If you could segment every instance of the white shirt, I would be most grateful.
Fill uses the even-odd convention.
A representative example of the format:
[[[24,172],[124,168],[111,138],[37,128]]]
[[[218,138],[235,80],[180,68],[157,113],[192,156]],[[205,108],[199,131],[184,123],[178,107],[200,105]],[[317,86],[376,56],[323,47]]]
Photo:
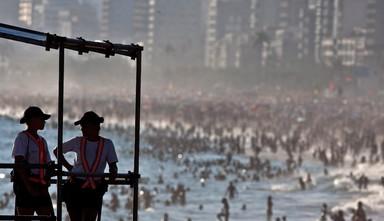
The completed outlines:
[[[64,143],[63,144],[63,153],[72,152],[76,152],[76,159],[75,164],[70,172],[79,173],[87,173],[83,168],[83,162],[81,161],[80,150],[81,141],[82,137],[76,137]],[[117,154],[116,153],[113,142],[109,139],[104,138],[104,146],[102,154],[101,152],[100,162],[97,169],[96,169],[95,173],[103,173],[106,167],[106,163],[113,163],[118,162]],[[85,149],[86,155],[86,159],[88,162],[89,168],[91,169],[97,154],[98,142],[96,141],[91,141],[87,140]]]
[[[17,156],[22,156],[26,159],[28,163],[33,164],[39,164],[39,148],[37,144],[25,133],[27,132],[20,132],[15,139],[13,148],[12,157],[14,158]],[[48,146],[46,141],[43,137],[39,136],[43,141],[44,143],[46,155],[47,162],[51,161],[50,155],[48,150]],[[36,169],[31,169],[31,173],[35,175],[39,175],[39,170],[38,168]]]

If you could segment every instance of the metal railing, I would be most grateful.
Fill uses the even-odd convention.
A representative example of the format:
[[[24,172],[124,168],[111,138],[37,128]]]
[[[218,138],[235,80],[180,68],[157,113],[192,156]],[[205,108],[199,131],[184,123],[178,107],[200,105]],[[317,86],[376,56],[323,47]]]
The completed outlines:
[[[135,110],[135,132],[134,155],[134,166],[133,171],[126,174],[118,174],[118,179],[114,180],[110,180],[109,184],[118,185],[130,185],[133,189],[133,221],[138,221],[138,188],[140,176],[139,170],[140,122],[141,88],[141,77],[142,55],[143,47],[135,44],[126,45],[120,44],[114,44],[106,40],[101,42],[97,41],[88,41],[82,38],[68,38],[49,33],[45,33],[23,28],[0,23],[0,38],[3,38],[43,47],[48,51],[51,49],[59,49],[58,101],[58,137],[57,141],[58,155],[62,155],[63,133],[64,87],[64,67],[65,49],[77,51],[80,56],[84,53],[93,52],[103,54],[107,58],[116,54],[127,56],[136,61],[136,87]],[[55,169],[57,180],[51,179],[52,183],[56,183],[57,187],[57,207],[55,220],[62,221],[62,196],[63,176],[69,176],[71,175],[82,176],[80,175],[89,176],[84,174],[73,174],[62,170],[63,166],[59,156]],[[0,220],[31,220],[48,220],[54,217],[30,216],[10,216],[2,215]],[[0,168],[14,168],[15,164],[10,164],[2,163]],[[101,176],[105,177],[109,174],[95,174],[91,176]]]

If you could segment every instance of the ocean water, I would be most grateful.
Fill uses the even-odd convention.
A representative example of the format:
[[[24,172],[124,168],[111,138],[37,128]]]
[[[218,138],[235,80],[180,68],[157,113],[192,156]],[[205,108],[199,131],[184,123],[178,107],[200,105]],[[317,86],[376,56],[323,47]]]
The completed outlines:
[[[259,221],[266,220],[266,202],[269,195],[273,196],[274,208],[274,218],[280,216],[286,216],[287,220],[302,221],[314,221],[319,220],[321,213],[321,205],[326,202],[333,211],[344,209],[348,221],[350,217],[349,210],[356,207],[358,201],[363,201],[368,217],[378,221],[383,220],[384,214],[384,188],[380,186],[378,180],[384,173],[384,166],[380,164],[375,165],[361,164],[356,168],[329,168],[329,175],[325,177],[321,163],[310,160],[304,160],[303,168],[291,176],[272,179],[268,180],[237,182],[236,185],[239,195],[229,202],[230,206],[230,220],[249,221]],[[224,195],[229,181],[236,178],[229,175],[225,181],[217,181],[213,179],[207,180],[204,188],[200,184],[200,180],[196,178],[189,172],[180,172],[188,170],[175,161],[169,160],[162,162],[147,155],[143,155],[140,159],[140,172],[147,182],[140,184],[151,190],[157,188],[158,192],[153,191],[154,197],[154,205],[149,209],[139,211],[139,220],[146,221],[152,221],[161,220],[164,213],[168,213],[171,221],[186,221],[188,217],[193,220],[210,221],[216,220],[216,215],[221,209],[221,199]],[[105,195],[102,219],[106,221],[125,220],[131,220],[131,212],[123,207],[127,199],[127,194],[120,194],[120,187],[110,187],[110,191]],[[4,163],[12,162],[11,154],[13,141],[18,132],[25,128],[16,121],[6,117],[0,117],[0,161]],[[101,135],[113,139],[117,150],[119,159],[118,168],[121,173],[133,169],[133,147],[132,138],[122,136],[119,132],[111,130],[103,130]],[[165,185],[175,186],[179,183],[183,183],[189,190],[187,194],[187,204],[183,206],[177,205],[165,206],[164,201],[170,198],[170,193],[165,191]],[[363,172],[372,180],[368,190],[360,191],[348,176],[351,171],[357,176]],[[12,185],[9,180],[9,170],[2,169],[0,173],[0,197],[5,193],[11,191]],[[48,141],[50,151],[56,146],[57,129],[48,125],[42,134]],[[307,172],[311,172],[314,183],[313,186],[304,191],[300,189],[297,178]],[[196,161],[223,157],[210,153],[204,153],[185,156]],[[110,192],[115,192],[119,197],[120,206],[115,212],[108,207],[111,197]],[[64,140],[80,134],[80,129],[73,127],[66,127],[64,135]],[[12,197],[10,203],[4,208],[0,210],[0,214],[12,214],[14,207],[14,201]],[[163,174],[165,184],[158,185],[157,178],[159,174]],[[277,164],[282,163],[277,155],[272,162]],[[245,157],[235,156],[235,160],[246,161]],[[55,192],[56,186],[52,185],[50,189],[51,194]],[[241,208],[243,203],[248,207],[244,212]],[[176,172],[180,173],[177,179],[172,176]],[[203,205],[203,209],[199,210],[199,205]],[[146,141],[142,141],[144,147]],[[221,168],[210,168],[216,170]],[[128,194],[133,194],[130,190]]]

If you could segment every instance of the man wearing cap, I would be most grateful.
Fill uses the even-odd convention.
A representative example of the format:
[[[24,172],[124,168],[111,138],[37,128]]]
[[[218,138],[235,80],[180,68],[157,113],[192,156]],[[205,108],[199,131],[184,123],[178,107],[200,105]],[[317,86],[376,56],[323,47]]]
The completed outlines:
[[[74,176],[70,178],[70,183],[66,184],[63,193],[63,199],[66,205],[71,221],[94,221],[101,210],[103,194],[107,191],[107,186],[100,177],[80,176],[76,176],[76,174],[96,174],[103,173],[108,162],[112,180],[116,175],[118,170],[117,165],[118,160],[112,140],[100,136],[100,124],[104,122],[104,118],[99,116],[94,111],[88,111],[81,118],[73,124],[80,125],[83,136],[76,137],[64,143],[63,144],[63,154],[70,152],[76,152],[77,158],[74,165],[69,164],[63,155],[61,157],[63,164]],[[54,152],[57,157],[57,148]]]
[[[27,129],[18,134],[14,142],[12,155],[16,164],[13,175],[14,186],[13,186],[16,197],[15,202],[15,211],[16,215],[33,215],[35,211],[39,215],[53,216],[54,214],[52,203],[48,190],[50,177],[46,168],[30,168],[29,164],[52,165],[52,162],[49,154],[47,142],[42,136],[38,134],[38,130],[43,130],[45,125],[45,121],[49,119],[50,115],[44,113],[39,107],[33,106],[29,106],[25,111],[19,123],[27,125]]]

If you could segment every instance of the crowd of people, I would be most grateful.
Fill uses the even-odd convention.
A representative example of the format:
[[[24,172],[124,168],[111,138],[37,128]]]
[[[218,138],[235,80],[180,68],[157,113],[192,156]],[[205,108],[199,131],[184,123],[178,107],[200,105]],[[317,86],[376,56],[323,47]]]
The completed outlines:
[[[144,141],[151,147],[145,153],[161,160],[174,160],[187,168],[192,168],[188,172],[198,179],[205,181],[212,178],[218,181],[224,181],[231,175],[235,175],[237,181],[269,179],[292,176],[307,160],[315,160],[321,162],[324,168],[324,176],[328,175],[330,167],[348,167],[352,170],[359,164],[377,164],[384,161],[383,118],[382,111],[384,107],[382,102],[362,99],[329,99],[313,98],[299,102],[289,98],[261,103],[253,103],[246,99],[242,101],[222,101],[218,100],[203,102],[186,101],[175,102],[166,107],[156,104],[151,111],[164,114],[170,113],[165,125],[146,122],[143,132]],[[202,152],[211,152],[222,155],[221,159],[202,161],[191,160],[186,157],[180,160],[180,154],[185,155]],[[360,190],[368,188],[369,179],[381,179],[378,177],[368,177],[364,174],[353,175],[352,180]],[[306,177],[298,177],[298,184],[303,191],[313,185],[311,175],[308,171]],[[285,165],[281,166],[272,165],[271,160],[264,156],[262,152],[270,152],[284,159]],[[226,198],[222,199],[223,207],[216,217],[226,220],[229,216],[229,206]],[[342,221],[347,211],[338,211],[338,213],[327,216],[326,220]],[[370,219],[358,212],[350,214],[353,221],[365,221]],[[236,192],[234,185],[231,181],[228,187],[229,199],[233,198]],[[234,155],[246,156],[250,160],[244,161],[233,160]],[[360,201],[357,211],[363,211],[363,205]],[[222,169],[219,173],[209,168],[218,167]],[[288,216],[276,217],[276,220],[286,220]],[[267,216],[272,217],[272,213],[267,212]]]
[[[217,218],[225,221],[230,220],[230,201],[241,193],[236,188],[236,183],[243,181],[258,181],[284,177],[294,177],[296,172],[308,161],[318,161],[323,165],[325,177],[331,167],[350,167],[352,171],[359,163],[376,164],[384,162],[384,141],[383,137],[384,127],[384,103],[374,99],[342,98],[327,99],[319,97],[307,97],[299,100],[288,96],[256,98],[245,95],[239,99],[192,97],[185,98],[179,97],[143,97],[142,133],[143,147],[141,153],[163,162],[172,161],[180,166],[180,171],[174,173],[172,178],[178,182],[177,186],[173,186],[160,175],[156,177],[151,177],[151,181],[164,186],[164,190],[169,194],[169,198],[162,203],[167,206],[189,204],[187,195],[189,188],[179,177],[184,174],[191,174],[203,187],[208,180],[225,182],[228,186],[225,198],[219,197],[217,201],[223,203],[222,210],[217,212]],[[97,107],[100,113],[108,119],[120,119],[116,122],[106,122],[106,126],[119,132],[128,138],[133,130],[133,125],[127,124],[134,116],[133,99],[121,100],[106,98],[86,102],[80,99],[67,99],[65,114],[68,119],[75,119],[81,111],[81,107]],[[145,209],[153,207],[157,201],[155,193],[163,190],[151,189],[144,184],[140,194],[143,204],[140,208]],[[364,174],[355,174],[351,172],[350,176],[359,189],[368,189],[369,180],[379,177],[368,177]],[[323,220],[343,221],[346,211],[339,211],[331,215],[326,205],[319,217]],[[309,171],[305,177],[295,178],[301,190],[305,190],[312,186],[312,177]],[[191,159],[187,156],[201,153],[211,153],[221,156],[221,158],[202,160]],[[111,202],[106,204],[113,211],[122,207],[118,195],[112,194]],[[353,221],[367,221],[366,215],[362,216],[363,205],[361,202],[353,215]],[[272,218],[272,198],[267,198],[268,206],[266,217]],[[52,101],[44,98],[36,98],[42,103],[54,106]],[[278,166],[271,162],[276,158],[281,160],[285,163]],[[132,204],[132,200],[129,196],[124,207],[129,208]],[[289,220],[289,213],[282,217],[276,217],[276,220]],[[122,193],[128,195],[129,191],[122,189]],[[244,160],[234,159],[240,155]],[[248,205],[244,204],[242,209],[246,210]],[[203,209],[205,205],[201,204],[198,209]],[[27,100],[19,100],[22,105]],[[7,104],[15,104],[15,100]],[[271,153],[268,157],[263,153]],[[6,100],[11,98],[1,97]]]
[[[336,221],[346,221],[346,219],[344,216],[344,212],[343,210],[339,210],[335,212],[330,211],[328,208],[327,204],[324,203],[322,206],[321,212],[322,214],[320,220],[321,221],[325,221],[329,220]],[[372,221],[372,219],[368,219],[365,211],[363,207],[363,204],[360,200],[357,204],[357,208],[356,209],[352,209],[352,212],[351,221]]]

